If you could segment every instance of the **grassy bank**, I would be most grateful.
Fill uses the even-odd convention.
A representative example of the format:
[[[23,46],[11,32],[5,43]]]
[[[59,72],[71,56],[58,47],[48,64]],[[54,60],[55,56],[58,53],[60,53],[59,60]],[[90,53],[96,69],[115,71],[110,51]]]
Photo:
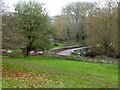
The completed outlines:
[[[118,86],[118,65],[108,64],[100,64],[94,63],[80,62],[70,61],[55,59],[47,57],[38,57],[20,58],[15,58],[3,57],[3,88],[14,87],[29,87],[33,88],[34,87],[39,88],[37,87],[42,88],[40,87],[47,88],[70,88],[113,88]]]

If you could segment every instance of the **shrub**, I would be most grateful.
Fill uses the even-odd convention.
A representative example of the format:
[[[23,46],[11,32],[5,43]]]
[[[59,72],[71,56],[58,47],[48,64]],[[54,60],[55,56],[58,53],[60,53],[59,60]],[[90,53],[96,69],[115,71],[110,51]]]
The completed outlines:
[[[11,54],[8,56],[13,57],[15,58],[16,57],[24,57],[23,52],[22,50],[13,50]]]
[[[54,46],[59,46],[59,44],[58,43],[54,43]]]

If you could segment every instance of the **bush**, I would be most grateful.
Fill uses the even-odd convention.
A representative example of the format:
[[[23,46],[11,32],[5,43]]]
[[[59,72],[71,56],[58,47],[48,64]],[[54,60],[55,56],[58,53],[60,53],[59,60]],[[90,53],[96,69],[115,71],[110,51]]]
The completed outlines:
[[[59,46],[59,44],[58,43],[54,43],[54,46]]]
[[[24,57],[23,52],[22,50],[13,50],[11,54],[8,56],[13,57],[15,58],[16,57]]]

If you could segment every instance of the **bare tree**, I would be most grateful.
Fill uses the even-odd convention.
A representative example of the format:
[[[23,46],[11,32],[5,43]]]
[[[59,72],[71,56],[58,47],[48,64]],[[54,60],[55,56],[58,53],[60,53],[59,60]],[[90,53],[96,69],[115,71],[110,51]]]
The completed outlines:
[[[71,3],[69,4],[64,8],[63,9],[64,16],[65,14],[67,18],[66,17],[67,24],[66,26],[68,27],[67,31],[69,35],[68,36],[70,40],[73,40],[79,42],[79,41],[82,42],[84,40],[85,36],[85,20],[91,9],[93,5],[93,3],[81,2],[74,2],[76,3]]]
[[[109,56],[113,56],[117,54],[118,46],[118,37],[117,32],[118,34],[118,29],[117,25],[118,26],[117,22],[118,16],[117,18],[118,13],[117,15],[118,9],[117,11],[117,6],[116,2],[106,2],[108,1],[104,2],[103,6],[101,6],[101,5],[97,3],[94,10],[91,14],[91,15],[88,16],[87,21],[88,23],[89,21],[90,34],[89,34],[87,39],[86,40],[91,46],[95,46],[98,45],[99,47],[100,48],[96,47],[96,52],[100,52],[105,54]]]

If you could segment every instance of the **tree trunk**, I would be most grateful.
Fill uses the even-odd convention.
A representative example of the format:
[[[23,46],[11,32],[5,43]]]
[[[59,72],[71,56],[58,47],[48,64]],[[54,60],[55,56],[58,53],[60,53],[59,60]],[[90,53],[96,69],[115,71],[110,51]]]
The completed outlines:
[[[23,54],[25,56],[29,56],[30,50],[31,52],[31,47],[29,46],[25,47],[27,48],[22,48]]]
[[[29,54],[31,50],[30,46],[29,45],[26,49],[26,56],[29,56]]]

